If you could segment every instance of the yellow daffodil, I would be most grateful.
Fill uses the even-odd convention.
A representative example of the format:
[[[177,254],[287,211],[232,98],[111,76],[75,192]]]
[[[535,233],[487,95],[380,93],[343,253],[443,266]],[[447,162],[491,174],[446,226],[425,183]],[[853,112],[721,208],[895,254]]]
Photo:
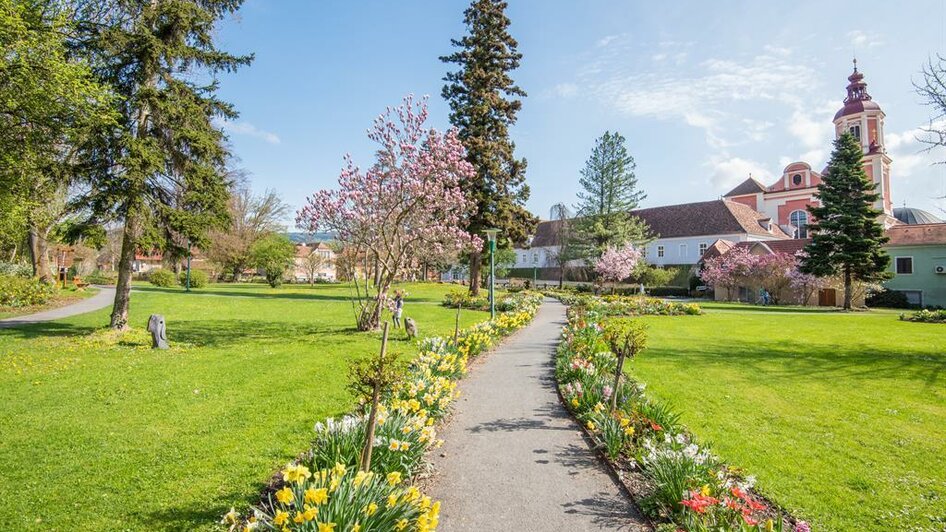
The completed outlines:
[[[317,508],[311,507],[307,507],[304,513],[304,516],[306,521],[310,521],[314,520],[317,516],[318,511]]]
[[[711,492],[709,486],[705,484],[701,487],[700,492],[700,494],[705,497],[709,496]]]
[[[407,451],[410,447],[410,443],[405,441],[402,441],[400,445],[400,450],[403,451]]]
[[[375,514],[378,510],[378,506],[375,502],[370,502],[363,510],[363,511],[367,516],[371,516]]]
[[[368,477],[367,473],[363,471],[358,471],[353,479],[353,483],[355,487],[359,487]]]
[[[304,494],[304,501],[311,504],[318,505],[325,503],[328,499],[328,489],[324,488],[319,488],[309,487]]]
[[[401,482],[401,473],[396,471],[388,473],[386,478],[388,483],[393,486]]]
[[[407,519],[400,519],[395,525],[395,530],[400,531],[405,529],[408,525],[409,524]]]
[[[592,421],[588,421],[586,424],[587,429],[591,431],[594,431],[596,427],[596,426]]]
[[[284,487],[276,492],[276,497],[279,502],[283,504],[289,504],[293,502],[295,498],[292,490],[288,487]]]
[[[289,521],[289,516],[288,512],[283,511],[279,510],[281,511],[277,511],[273,519],[273,524],[278,525],[276,526],[281,526],[285,524]]]
[[[332,471],[332,472],[338,476],[343,476],[347,473],[347,469],[345,465],[337,462]]]
[[[225,524],[234,524],[237,522],[239,515],[236,511],[234,507],[231,507],[230,511],[224,515],[223,522]]]
[[[293,518],[293,522],[297,524],[301,524],[305,522],[306,521],[303,512],[296,512],[295,516]]]
[[[333,532],[337,524],[333,522],[331,523],[324,523],[318,522],[318,532]]]
[[[361,528],[361,525],[357,522],[352,526],[351,531],[352,532],[360,532]]]
[[[395,493],[393,493],[388,496],[387,503],[388,508],[392,508],[397,505],[398,499],[398,495]]]

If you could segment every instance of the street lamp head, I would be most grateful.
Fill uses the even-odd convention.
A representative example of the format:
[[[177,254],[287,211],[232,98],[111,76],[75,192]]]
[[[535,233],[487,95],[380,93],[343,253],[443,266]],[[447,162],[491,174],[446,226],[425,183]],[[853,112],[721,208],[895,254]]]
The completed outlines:
[[[495,242],[500,229],[496,228],[491,228],[487,229],[482,230],[487,236],[488,242]]]

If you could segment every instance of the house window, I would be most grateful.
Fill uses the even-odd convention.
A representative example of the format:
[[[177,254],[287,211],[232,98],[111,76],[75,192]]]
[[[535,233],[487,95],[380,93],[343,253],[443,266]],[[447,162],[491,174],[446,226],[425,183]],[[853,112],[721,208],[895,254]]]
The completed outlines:
[[[861,139],[860,125],[852,125],[849,129],[850,132],[859,142]]]
[[[808,212],[801,210],[795,210],[790,215],[790,224],[796,228],[796,238],[808,238],[808,231],[807,227],[808,223]]]
[[[679,256],[682,257],[686,257],[687,255],[687,244],[680,244],[679,247]]]
[[[703,242],[702,241],[699,245],[699,254],[701,258],[706,252],[708,247],[707,243]]]
[[[665,251],[665,249],[663,245],[658,245],[657,248],[657,256],[661,258],[664,257]]]
[[[533,264],[538,264],[539,262],[539,253],[534,251],[532,259]]]
[[[896,257],[895,262],[896,274],[901,275],[906,275],[913,274],[913,257]]]

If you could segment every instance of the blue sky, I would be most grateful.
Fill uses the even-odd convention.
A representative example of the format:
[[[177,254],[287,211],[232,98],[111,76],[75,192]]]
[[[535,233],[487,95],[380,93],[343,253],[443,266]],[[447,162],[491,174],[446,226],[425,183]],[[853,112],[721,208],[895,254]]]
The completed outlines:
[[[923,106],[911,87],[928,56],[946,52],[946,3],[941,1],[881,2],[659,2],[511,0],[508,12],[524,58],[514,78],[529,93],[512,133],[519,153],[528,159],[527,179],[533,192],[527,207],[544,219],[555,202],[574,203],[579,173],[596,137],[607,129],[625,134],[648,206],[714,199],[751,174],[769,184],[789,161],[804,160],[820,170],[828,158],[833,131],[831,117],[840,107],[855,50],[870,93],[886,112],[886,145],[891,156],[893,201],[938,213],[946,202],[933,198],[946,195],[946,166],[931,163],[946,159],[946,151],[925,154],[916,139],[917,128],[929,122],[931,110]],[[408,93],[430,96],[431,126],[448,128],[448,108],[439,96],[446,67],[437,58],[451,51],[449,40],[462,34],[463,1],[382,1],[248,0],[238,15],[220,28],[221,45],[232,52],[255,52],[255,64],[222,79],[221,96],[235,104],[242,117],[226,126],[234,148],[256,189],[274,188],[296,209],[315,190],[334,187],[344,153],[351,153],[362,167],[370,164],[373,148],[364,134],[374,117]]]

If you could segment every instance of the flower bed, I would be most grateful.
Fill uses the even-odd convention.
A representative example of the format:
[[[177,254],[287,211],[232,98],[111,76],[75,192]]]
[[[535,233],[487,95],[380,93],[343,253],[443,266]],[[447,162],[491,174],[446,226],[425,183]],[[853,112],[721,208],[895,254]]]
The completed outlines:
[[[617,389],[613,389],[617,360],[605,338],[610,312],[616,307],[607,301],[591,302],[584,299],[579,306],[569,308],[568,319],[556,357],[556,377],[567,408],[584,426],[607,460],[616,468],[624,471],[635,480],[630,488],[645,513],[662,523],[657,529],[697,531],[735,531],[790,530],[805,532],[810,529],[803,521],[796,524],[752,491],[754,479],[726,465],[693,438],[679,422],[679,415],[666,405],[645,395],[643,384],[624,377]],[[612,412],[608,406],[614,398],[616,407]],[[640,309],[651,308],[645,304]]]
[[[379,408],[370,471],[357,471],[367,429],[367,414],[364,407],[340,420],[330,419],[317,423],[312,447],[297,460],[284,468],[264,495],[261,502],[245,520],[233,509],[222,520],[233,530],[308,530],[320,532],[374,530],[409,530],[422,532],[436,529],[440,505],[411,485],[409,480],[423,467],[425,451],[443,443],[437,439],[435,424],[447,414],[451,402],[458,396],[456,383],[465,374],[468,361],[486,351],[500,339],[529,323],[541,303],[541,295],[523,292],[510,297],[510,309],[492,321],[486,321],[460,331],[455,342],[440,337],[428,338],[420,343],[419,355],[412,361],[405,377],[383,398]]]
[[[54,284],[41,281],[37,279],[11,275],[0,275],[0,307],[20,308],[45,304],[55,295],[57,290]]]
[[[669,315],[700,315],[702,311],[699,305],[692,303],[683,303],[639,295],[629,296],[612,295],[600,296],[562,291],[550,291],[549,295],[556,297],[569,307],[595,312],[603,316]]]
[[[490,310],[488,295],[471,296],[467,290],[463,289],[461,290],[452,290],[446,294],[442,302],[443,306],[454,308],[458,306],[467,309],[486,311]],[[496,302],[496,310],[499,312],[507,312],[515,310],[518,307],[520,299],[517,292],[511,292],[506,295],[497,297]]]
[[[909,321],[927,323],[946,323],[946,310],[928,310],[924,309],[910,314],[901,314],[900,319],[904,321]]]

